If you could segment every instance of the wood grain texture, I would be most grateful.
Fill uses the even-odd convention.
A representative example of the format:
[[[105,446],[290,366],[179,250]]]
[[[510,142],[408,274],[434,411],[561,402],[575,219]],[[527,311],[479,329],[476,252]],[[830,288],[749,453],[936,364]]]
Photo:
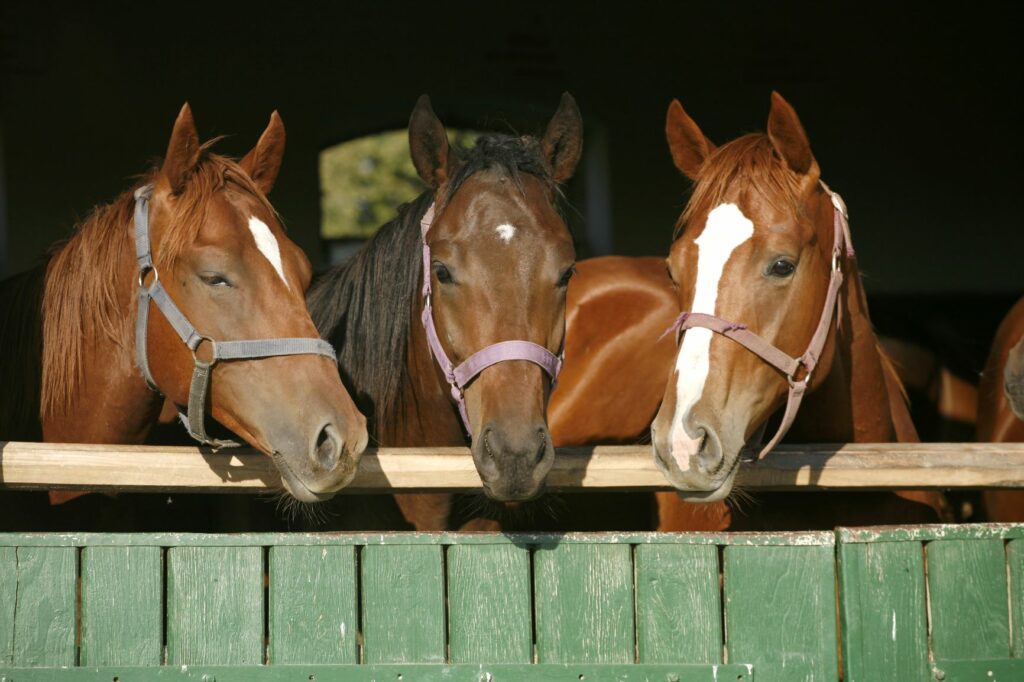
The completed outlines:
[[[163,578],[161,549],[154,547],[86,547],[81,552],[81,643],[80,664],[90,666],[123,665],[143,666],[160,664],[162,660]]]
[[[1008,575],[1010,583],[1010,601],[1009,605],[1011,625],[1011,656],[1015,658],[1024,659],[1024,540],[1011,540],[1006,547],[1008,570]]]
[[[721,663],[723,647],[718,548],[714,546],[680,544],[676,545],[643,545],[635,547],[637,642],[639,663]]]
[[[363,662],[368,663],[441,663],[445,661],[445,603],[442,547],[437,545],[392,546],[366,546],[361,553],[363,652]]]
[[[8,546],[0,546],[0,666],[13,666],[14,634],[14,621],[17,593],[17,548]]]
[[[724,585],[726,644],[729,661],[754,663],[758,682],[801,680],[818,682],[838,680],[836,621],[835,556],[832,547],[813,546],[809,547],[726,547],[724,551]]]
[[[927,568],[933,654],[936,659],[1000,658],[1009,656],[1009,621],[1006,559],[1004,543],[997,539],[982,540],[938,540],[926,545]]]
[[[909,682],[925,682],[932,679],[928,659],[927,621],[923,549],[921,543],[909,541],[866,544],[840,544],[839,551],[840,602],[844,681],[849,682],[872,682],[878,680],[891,679]]]
[[[270,639],[269,662],[273,664],[349,664],[358,662],[358,648],[357,589],[355,548],[351,546],[295,546],[291,547],[270,547],[269,554],[269,628]]]
[[[539,663],[630,663],[635,659],[633,591],[633,570],[630,545],[596,544],[588,545],[563,544],[537,547],[534,554],[535,609],[537,658]]]
[[[533,654],[531,601],[530,552],[525,546],[505,545],[464,545],[447,548],[449,657],[452,663],[531,663]]]
[[[1024,443],[923,443],[915,444],[782,445],[761,463],[739,469],[736,482],[749,490],[1024,487]],[[270,458],[251,450],[241,449],[214,455],[193,447],[159,447],[6,442],[0,460],[0,489],[83,489],[94,490],[251,492],[280,488],[280,479]],[[344,492],[355,493],[377,490],[418,491],[480,490],[481,484],[468,448],[382,448],[368,450],[363,456],[358,474]],[[560,448],[548,478],[549,489],[671,490],[646,446],[604,446],[593,448]]]
[[[261,547],[231,547],[198,546],[194,547],[173,547],[167,550],[167,661],[169,665],[255,665],[263,662],[263,559]]]
[[[13,664],[17,666],[74,666],[75,659],[77,551],[73,548],[35,548],[19,547],[17,551],[17,589],[14,624]]]

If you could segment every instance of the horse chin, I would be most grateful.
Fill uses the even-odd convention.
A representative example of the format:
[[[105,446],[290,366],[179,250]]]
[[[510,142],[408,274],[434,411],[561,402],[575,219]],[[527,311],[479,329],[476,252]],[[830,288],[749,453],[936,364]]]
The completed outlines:
[[[702,504],[716,502],[727,498],[732,491],[735,479],[735,474],[733,471],[717,489],[709,491],[701,491],[683,490],[677,489],[677,495],[683,500],[689,503]]]
[[[350,482],[356,472],[353,466],[352,474],[343,481],[339,481],[337,486],[329,491],[316,491],[312,489],[296,475],[284,456],[279,452],[272,452],[272,458],[276,465],[281,477],[282,484],[286,492],[297,500],[306,503],[319,503],[330,499],[342,488]]]
[[[726,498],[732,491],[740,458],[738,454],[733,458],[724,475],[710,476],[693,472],[683,473],[674,461],[666,461],[655,444],[654,457],[656,464],[668,481],[675,489],[680,498],[691,503],[712,503]]]

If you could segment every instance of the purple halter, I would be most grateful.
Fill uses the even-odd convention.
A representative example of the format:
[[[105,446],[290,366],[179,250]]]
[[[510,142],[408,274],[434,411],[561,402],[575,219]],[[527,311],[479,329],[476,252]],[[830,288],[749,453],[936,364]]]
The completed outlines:
[[[439,339],[433,318],[431,299],[431,253],[426,237],[434,220],[435,204],[431,203],[420,222],[423,245],[423,306],[421,318],[426,334],[429,348],[451,388],[451,396],[458,406],[461,419],[467,433],[473,437],[463,391],[470,382],[485,369],[500,362],[512,360],[524,360],[539,365],[549,376],[553,386],[561,369],[562,357],[537,344],[522,340],[504,341],[490,345],[474,353],[456,367],[447,356]]]

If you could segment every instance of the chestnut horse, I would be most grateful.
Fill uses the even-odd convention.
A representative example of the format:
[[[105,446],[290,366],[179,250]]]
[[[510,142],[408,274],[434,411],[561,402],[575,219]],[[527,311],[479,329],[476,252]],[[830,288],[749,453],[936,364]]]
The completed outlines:
[[[555,455],[545,418],[551,375],[557,373],[558,353],[563,342],[566,289],[576,258],[572,238],[557,208],[560,184],[572,176],[582,149],[582,122],[573,98],[566,93],[542,138],[484,134],[469,151],[450,147],[444,128],[424,95],[415,106],[409,125],[410,152],[417,172],[430,189],[401,209],[352,260],[329,272],[314,284],[307,299],[318,328],[339,350],[339,366],[347,385],[369,418],[376,441],[387,446],[459,446],[470,437],[473,458],[489,497],[501,501],[525,500],[539,495]],[[452,495],[399,495],[396,500],[406,519],[417,529],[445,529],[454,523]],[[459,376],[471,364],[480,373]]]
[[[679,309],[747,324],[769,343],[798,358],[804,352],[821,320],[829,285],[835,239],[834,204],[820,184],[820,172],[794,109],[774,93],[767,134],[747,135],[716,149],[675,100],[668,110],[667,133],[674,163],[697,187],[678,225],[668,264],[677,292],[667,279],[659,279],[655,263],[646,260],[627,272],[594,263],[602,278],[580,278],[573,287],[589,282],[597,291],[573,291],[572,298],[594,309],[630,309],[640,328],[625,332],[614,318],[593,318],[587,328],[600,328],[585,351],[590,358],[614,357],[623,369],[607,371],[600,361],[582,372],[593,386],[592,373],[603,373],[602,392],[613,395],[626,390],[637,396],[645,392],[630,384],[635,376],[650,376],[648,362],[663,366],[667,375],[647,386],[648,393],[663,397],[652,427],[655,456],[680,494],[658,494],[659,530],[806,527],[808,522],[823,527],[884,519],[931,520],[935,515],[917,500],[942,509],[942,497],[928,493],[873,494],[823,495],[758,494],[756,518],[735,516],[719,502],[729,494],[741,453],[785,401],[789,385],[785,376],[740,344],[699,327],[684,332],[678,353],[658,340],[669,323],[665,301],[672,294]],[[808,387],[809,394],[789,432],[788,442],[873,442],[917,440],[898,380],[871,327],[854,255],[843,252],[841,266],[846,278],[838,297],[839,305]],[[569,417],[585,412],[575,397],[585,394],[563,380],[552,401],[552,428],[560,444],[595,442]],[[649,398],[624,403],[604,414],[587,414],[591,423],[618,421],[628,426],[613,438],[626,441],[657,400]],[[575,359],[577,326],[587,319],[583,308],[569,311],[566,378]],[[600,341],[621,345],[623,339],[643,340],[634,347],[607,353]],[[622,294],[641,285],[643,296],[634,305]],[[701,509],[681,500],[717,503]],[[623,284],[636,279],[636,271],[642,271],[642,285]],[[578,269],[586,274],[589,262]]]
[[[5,282],[0,289],[0,440],[41,439],[52,442],[141,443],[157,420],[165,399],[188,406],[190,415],[206,413],[276,461],[286,490],[303,501],[328,498],[352,479],[367,439],[365,422],[339,380],[332,357],[325,357],[303,296],[311,278],[310,262],[288,237],[266,196],[276,180],[284,150],[285,130],[276,111],[255,147],[238,164],[201,146],[188,104],[176,119],[163,165],[147,173],[136,189],[95,210],[41,267]],[[170,322],[166,297],[181,312]],[[259,341],[259,353],[235,340]],[[195,325],[187,346],[180,334]],[[197,373],[206,383],[192,381]]]
[[[1024,299],[1020,299],[1000,325],[982,376],[979,388],[979,401],[976,440],[984,442],[1024,442],[1024,358]],[[990,490],[982,493],[987,520],[993,521],[1024,522],[1024,491],[1004,491]]]

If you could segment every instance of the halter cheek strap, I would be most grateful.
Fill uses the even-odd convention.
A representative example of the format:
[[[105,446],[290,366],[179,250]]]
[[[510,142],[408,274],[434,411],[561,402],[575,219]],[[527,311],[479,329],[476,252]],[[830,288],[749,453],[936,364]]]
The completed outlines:
[[[172,300],[160,281],[153,259],[149,229],[149,202],[153,189],[153,185],[146,185],[135,191],[134,236],[138,273],[137,319],[135,333],[136,362],[147,384],[152,390],[160,392],[148,364],[147,341],[149,308],[151,300],[193,354],[194,366],[186,412],[179,411],[179,416],[191,436],[201,443],[215,448],[240,445],[234,441],[209,438],[205,429],[205,407],[212,367],[219,361],[225,361],[308,354],[320,355],[337,361],[333,347],[323,339],[305,338],[282,338],[232,341],[217,341],[198,332]],[[208,360],[201,360],[196,352],[205,341],[210,347]],[[146,281],[151,275],[153,281],[147,286]]]
[[[450,386],[452,398],[458,406],[460,416],[466,432],[473,437],[464,394],[465,387],[485,369],[500,362],[512,360],[523,360],[531,362],[542,368],[550,378],[553,386],[561,369],[562,357],[537,344],[522,340],[509,340],[490,345],[474,353],[459,365],[454,365],[447,356],[438,336],[433,317],[431,298],[432,290],[430,273],[431,253],[426,237],[434,221],[435,205],[432,203],[420,221],[423,246],[423,285],[422,289],[423,303],[421,318],[430,351]]]
[[[667,332],[681,332],[697,327],[704,328],[735,341],[785,375],[789,388],[786,407],[779,427],[772,439],[760,450],[757,459],[763,459],[781,440],[792,425],[827,340],[833,319],[838,309],[838,295],[843,283],[842,260],[855,256],[850,235],[847,208],[839,194],[832,191],[824,182],[820,181],[821,186],[830,197],[834,208],[834,237],[830,281],[823,309],[816,329],[804,353],[798,357],[792,357],[758,335],[748,330],[745,325],[727,321],[713,315],[693,312],[682,312]]]

